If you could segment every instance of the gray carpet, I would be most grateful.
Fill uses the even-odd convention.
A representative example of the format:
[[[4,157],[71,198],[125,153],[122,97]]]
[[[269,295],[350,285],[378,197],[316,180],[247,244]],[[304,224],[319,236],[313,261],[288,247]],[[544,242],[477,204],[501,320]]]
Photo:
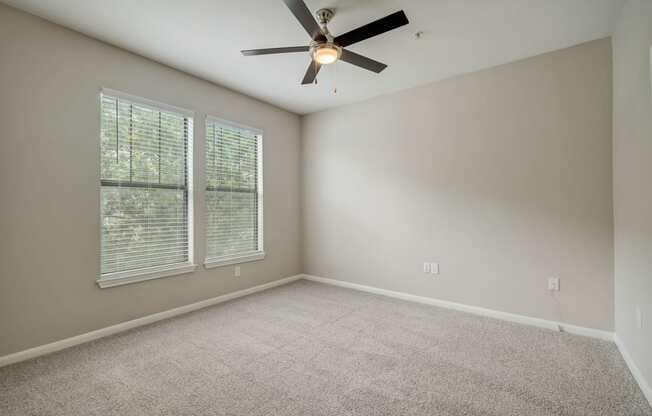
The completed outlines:
[[[593,415],[652,415],[652,411],[639,390],[613,343],[549,331],[304,281],[298,282],[19,364],[0,369],[0,415],[14,415],[358,415]]]

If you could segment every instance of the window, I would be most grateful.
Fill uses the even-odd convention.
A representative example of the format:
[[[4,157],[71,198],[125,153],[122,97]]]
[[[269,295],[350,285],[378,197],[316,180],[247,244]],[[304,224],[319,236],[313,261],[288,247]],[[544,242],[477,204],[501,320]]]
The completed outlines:
[[[192,226],[191,222],[192,202],[192,114],[187,111],[110,91],[104,90],[101,96],[101,274],[98,281],[101,287],[110,286],[192,271]]]
[[[264,258],[263,244],[262,205],[262,132],[254,129],[212,118],[207,118],[206,127],[206,159],[205,163],[206,181],[205,203],[207,220],[206,227],[207,250],[205,266],[209,267],[250,261]]]

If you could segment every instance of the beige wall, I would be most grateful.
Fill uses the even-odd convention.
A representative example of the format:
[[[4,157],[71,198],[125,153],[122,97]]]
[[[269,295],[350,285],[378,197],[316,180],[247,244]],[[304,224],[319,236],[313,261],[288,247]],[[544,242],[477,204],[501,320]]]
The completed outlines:
[[[301,272],[299,241],[299,120],[297,116],[4,6],[0,7],[0,356],[200,300],[296,274]],[[265,260],[242,265],[242,278],[233,278],[233,266],[215,269],[108,289],[99,289],[95,283],[99,268],[99,91],[102,86],[186,108],[195,110],[195,176],[200,179],[203,143],[203,115],[209,114],[264,129],[265,245],[267,256]],[[204,255],[202,182],[196,182],[195,262],[201,263]]]
[[[612,84],[610,39],[604,39],[510,64],[308,116],[302,118],[302,197],[304,273],[605,330],[613,330],[613,257],[611,145],[612,129]],[[442,273],[437,276],[422,273],[423,261],[439,261]],[[547,277],[561,277],[561,291],[551,296],[547,290]]]
[[[0,335],[0,356],[215,296],[302,272],[600,329],[613,329],[613,237],[611,195],[611,48],[607,39],[302,118],[302,130],[297,116],[7,7],[0,4]],[[196,110],[195,137],[195,261],[200,264],[204,254],[202,174],[203,116],[208,113],[265,130],[265,260],[243,265],[240,279],[227,267],[102,290],[94,283],[99,270],[99,116],[98,93],[101,86]],[[636,185],[618,192],[618,182],[631,168],[623,161],[620,175],[616,171],[616,205],[649,213],[631,202]],[[633,117],[627,103],[616,109],[616,136]],[[627,162],[648,151],[641,135],[627,152]],[[545,288],[548,276],[560,276],[562,291],[551,296]],[[437,276],[422,274],[422,262],[439,261],[442,273]],[[640,59],[624,48],[616,37],[616,60],[626,50],[627,60]],[[616,79],[626,91],[635,89],[616,68]],[[641,283],[618,291],[634,297]],[[632,338],[633,350],[649,346]],[[643,181],[644,172],[631,172]]]
[[[617,336],[634,360],[650,388],[652,384],[652,97],[650,58],[650,49],[652,45],[652,0],[630,0],[624,8],[614,36],[614,174],[615,238],[615,311]],[[636,307],[643,313],[643,328],[637,328]]]

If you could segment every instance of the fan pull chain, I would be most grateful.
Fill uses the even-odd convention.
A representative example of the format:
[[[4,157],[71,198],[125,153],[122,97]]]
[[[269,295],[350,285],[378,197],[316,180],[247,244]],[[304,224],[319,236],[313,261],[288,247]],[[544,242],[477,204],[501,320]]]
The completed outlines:
[[[336,95],[337,93],[337,63],[336,61],[333,65],[334,69],[333,86],[333,94]]]

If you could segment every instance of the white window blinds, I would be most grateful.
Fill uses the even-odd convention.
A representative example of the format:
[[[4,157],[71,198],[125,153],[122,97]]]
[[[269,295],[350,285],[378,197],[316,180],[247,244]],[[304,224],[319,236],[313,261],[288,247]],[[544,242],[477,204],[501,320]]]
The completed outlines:
[[[111,279],[166,270],[191,263],[191,227],[189,215],[192,198],[191,194],[192,116],[170,108],[160,108],[154,104],[104,92],[101,98],[101,279]]]
[[[207,220],[206,236],[207,240],[207,265],[216,265],[228,263],[229,259],[252,259],[262,258],[263,252],[262,221],[262,133],[254,129],[243,127],[216,119],[208,118],[206,124],[206,189],[205,200]]]

